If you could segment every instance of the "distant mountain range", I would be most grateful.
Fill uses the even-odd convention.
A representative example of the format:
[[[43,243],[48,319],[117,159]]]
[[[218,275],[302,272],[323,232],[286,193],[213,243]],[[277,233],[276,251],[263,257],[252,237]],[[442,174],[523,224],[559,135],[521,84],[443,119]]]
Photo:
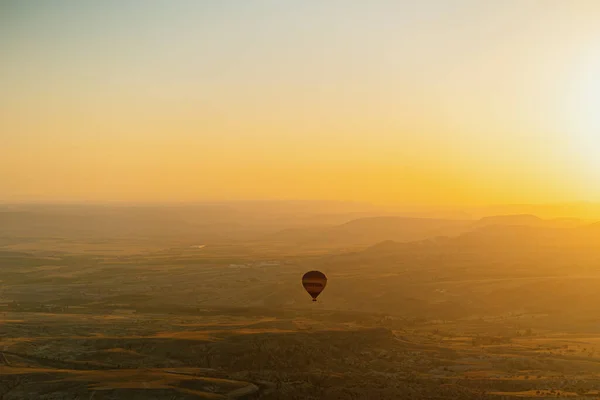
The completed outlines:
[[[596,231],[600,231],[600,223],[594,224],[574,218],[543,219],[530,214],[488,216],[477,220],[465,219],[419,218],[394,215],[382,215],[372,210],[353,211],[347,207],[338,212],[326,212],[329,208],[320,204],[285,204],[270,208],[263,203],[239,206],[228,204],[213,204],[170,206],[38,206],[0,207],[0,237],[71,238],[143,238],[179,240],[184,244],[242,242],[248,245],[292,251],[360,250],[387,241],[402,243],[437,240],[443,237],[460,238],[465,242],[493,240],[519,245],[523,241],[540,240],[551,241],[552,236],[558,241],[588,242],[594,240]]]
[[[464,232],[454,236],[432,237],[424,240],[418,239],[412,242],[388,240],[379,242],[357,253],[362,257],[382,257],[401,256],[418,253],[427,255],[446,254],[448,258],[457,255],[474,255],[502,261],[508,257],[521,261],[546,255],[558,254],[562,257],[570,257],[574,262],[582,256],[600,257],[600,223],[582,224],[572,220],[544,220],[529,216],[507,216],[486,218],[469,225]],[[494,224],[485,224],[492,220]],[[515,223],[517,220],[523,224]],[[527,220],[530,224],[524,224]]]
[[[533,215],[506,215],[486,217],[476,221],[468,220],[438,219],[395,217],[397,216],[363,218],[355,220],[336,226],[289,229],[264,237],[264,241],[273,245],[290,245],[311,247],[320,246],[328,247],[347,246],[354,247],[367,246],[386,241],[403,242],[411,242],[445,236],[452,237],[490,227],[515,227],[535,228],[571,228],[584,225],[584,221],[576,219],[542,219]],[[486,232],[490,232],[504,229],[491,229]],[[519,228],[515,228],[511,230],[519,231]]]

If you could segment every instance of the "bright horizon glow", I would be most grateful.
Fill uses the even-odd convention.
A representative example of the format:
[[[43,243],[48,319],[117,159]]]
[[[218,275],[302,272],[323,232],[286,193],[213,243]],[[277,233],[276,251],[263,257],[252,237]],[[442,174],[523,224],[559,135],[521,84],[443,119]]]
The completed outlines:
[[[573,144],[574,152],[579,155],[581,167],[590,181],[600,182],[600,45],[596,44],[588,47],[579,67],[572,97],[571,112],[567,113],[573,119],[571,123],[573,130]]]
[[[0,86],[0,201],[88,201],[165,202],[265,199],[312,199],[365,201],[377,204],[475,205],[509,203],[545,203],[600,200],[600,113],[596,110],[600,100],[600,3],[592,0],[482,2],[478,0],[372,1],[279,2],[270,0],[247,2],[153,1],[132,0],[94,3],[69,0],[20,2],[8,0],[0,5]]]

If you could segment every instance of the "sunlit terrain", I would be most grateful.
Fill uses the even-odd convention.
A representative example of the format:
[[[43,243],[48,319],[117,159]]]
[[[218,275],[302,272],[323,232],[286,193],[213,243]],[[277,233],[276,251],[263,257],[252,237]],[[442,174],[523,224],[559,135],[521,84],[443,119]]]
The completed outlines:
[[[599,290],[600,225],[579,219],[542,219],[528,214],[469,219],[416,218],[397,215],[354,217],[354,213],[327,213],[297,205],[247,212],[242,204],[176,207],[116,207],[20,206],[3,208],[0,214],[0,321],[0,392],[4,399],[41,398],[149,399],[210,398],[315,398],[448,399],[580,397],[596,396],[600,381],[600,294]],[[325,272],[330,282],[315,304],[300,285],[303,273],[314,268]],[[227,216],[237,214],[238,222],[232,227]],[[274,220],[273,227],[255,223]]]

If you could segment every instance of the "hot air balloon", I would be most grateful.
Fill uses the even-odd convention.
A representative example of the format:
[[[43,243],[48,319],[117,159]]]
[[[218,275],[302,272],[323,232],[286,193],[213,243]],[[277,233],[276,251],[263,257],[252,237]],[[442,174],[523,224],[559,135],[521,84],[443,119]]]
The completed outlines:
[[[324,289],[327,283],[327,278],[322,272],[318,271],[309,271],[303,275],[302,279],[302,283],[305,289],[311,296],[314,302],[319,295]]]

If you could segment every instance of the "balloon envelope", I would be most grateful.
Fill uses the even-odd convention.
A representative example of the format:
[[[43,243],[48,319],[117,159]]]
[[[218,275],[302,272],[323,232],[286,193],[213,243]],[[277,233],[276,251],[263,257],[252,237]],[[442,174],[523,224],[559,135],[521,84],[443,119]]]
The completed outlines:
[[[302,279],[302,283],[306,291],[310,294],[314,301],[324,289],[327,283],[327,278],[322,272],[318,271],[309,271],[303,275]]]

